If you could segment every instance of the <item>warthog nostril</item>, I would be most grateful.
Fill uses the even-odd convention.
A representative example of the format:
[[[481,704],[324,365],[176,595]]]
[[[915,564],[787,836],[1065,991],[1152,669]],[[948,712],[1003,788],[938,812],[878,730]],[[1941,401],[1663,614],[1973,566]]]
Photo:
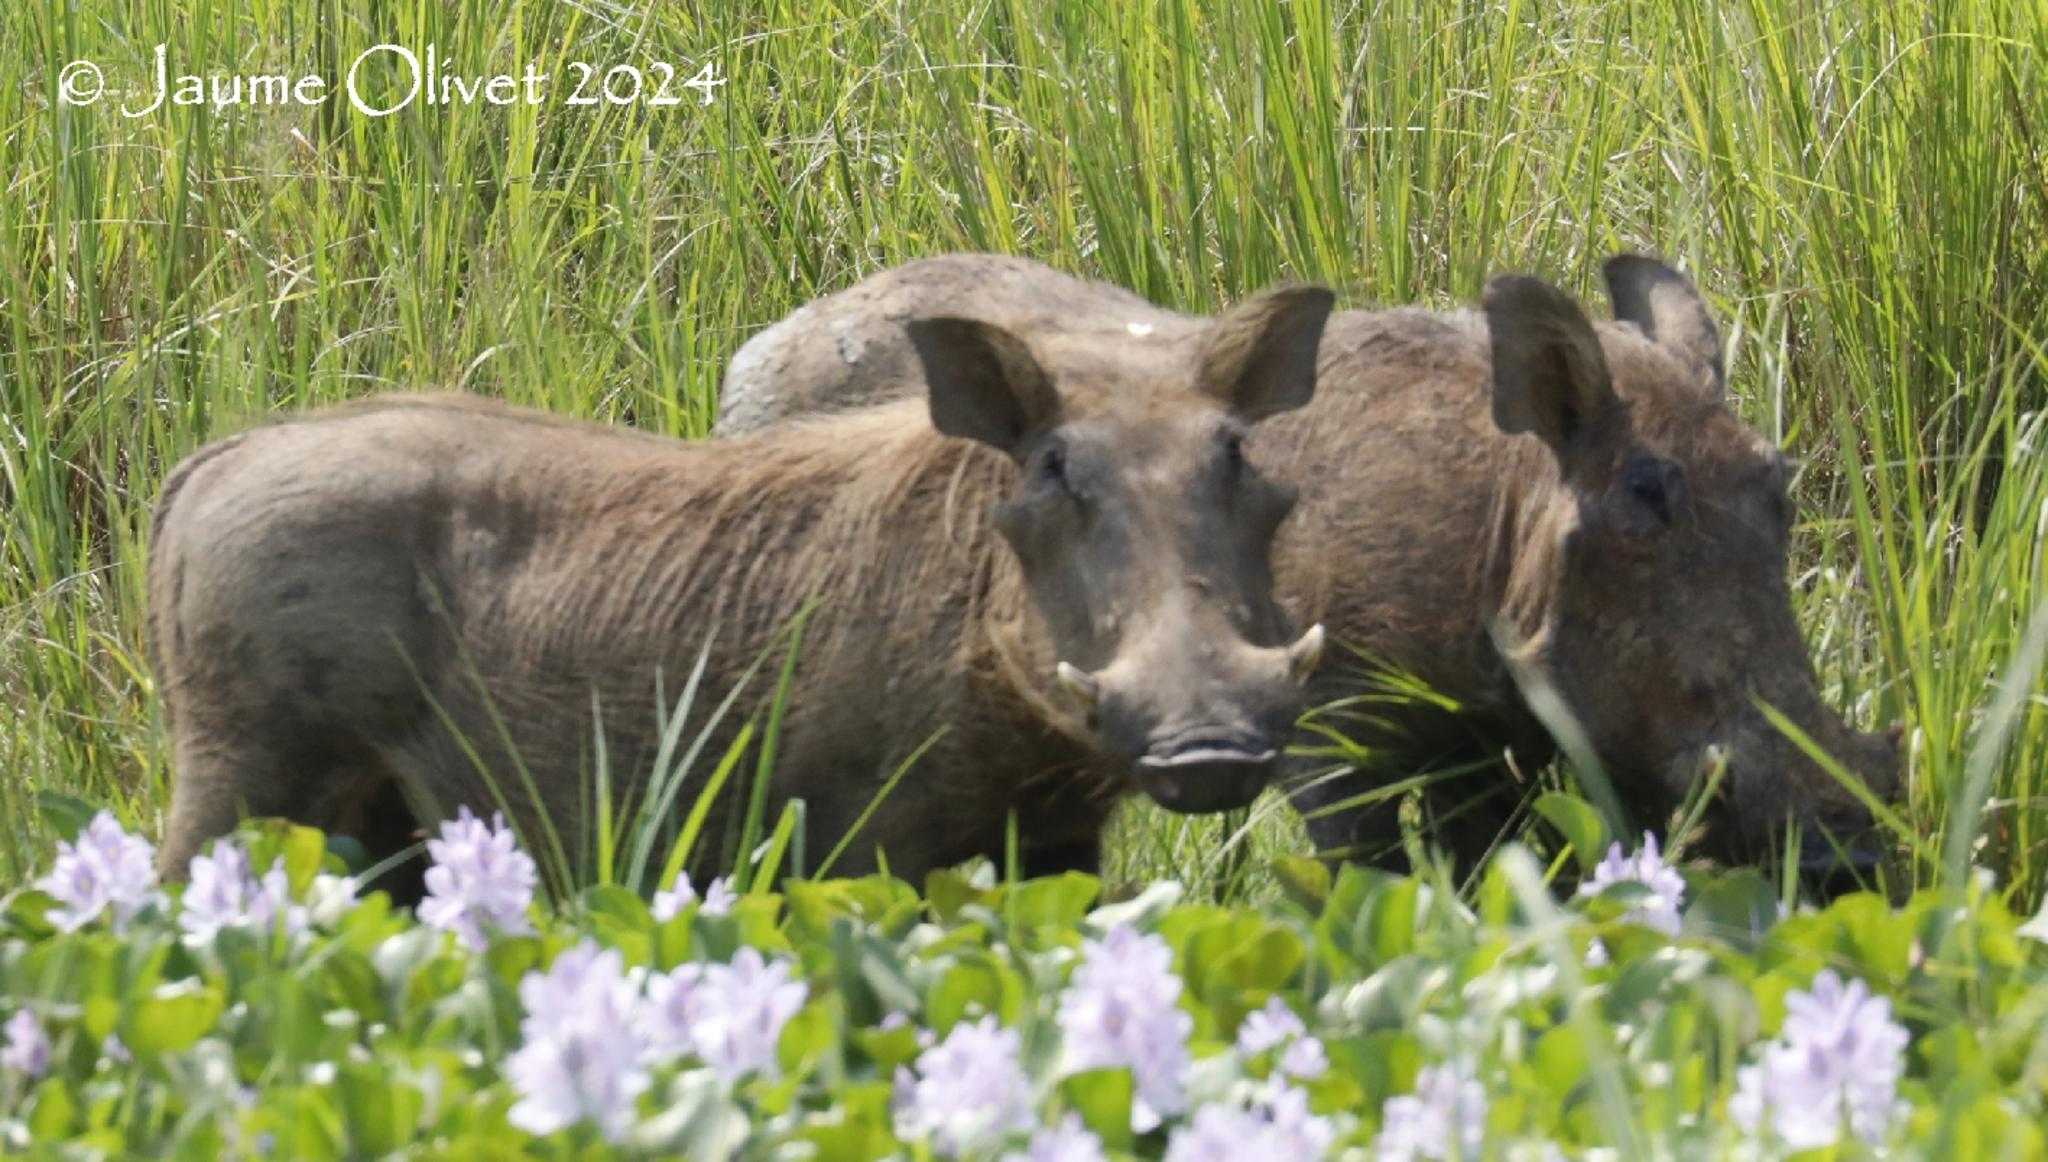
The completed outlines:
[[[1056,677],[1061,687],[1085,708],[1092,710],[1098,703],[1100,696],[1100,684],[1095,677],[1062,660],[1056,667]]]
[[[1305,682],[1312,674],[1320,663],[1326,642],[1326,630],[1320,622],[1304,633],[1301,638],[1287,649],[1287,657],[1290,675],[1298,682]]]
[[[1262,737],[1235,731],[1202,730],[1155,739],[1132,772],[1139,788],[1161,806],[1177,813],[1199,814],[1232,809],[1249,804],[1270,780],[1279,755]]]
[[[1847,871],[1854,872],[1870,872],[1882,864],[1883,852],[1866,844],[1851,844],[1838,849],[1831,846],[1816,850],[1802,849],[1799,862],[1799,871],[1809,874]]]
[[[1216,763],[1231,764],[1241,763],[1262,764],[1274,761],[1277,752],[1262,738],[1231,733],[1187,734],[1169,739],[1155,740],[1138,762],[1147,767],[1162,770]]]
[[[1799,878],[1807,891],[1823,898],[1869,889],[1873,875],[1884,865],[1888,845],[1883,834],[1874,828],[1843,822],[1847,825],[1841,829],[1825,827],[1807,833],[1801,846],[1797,869]]]

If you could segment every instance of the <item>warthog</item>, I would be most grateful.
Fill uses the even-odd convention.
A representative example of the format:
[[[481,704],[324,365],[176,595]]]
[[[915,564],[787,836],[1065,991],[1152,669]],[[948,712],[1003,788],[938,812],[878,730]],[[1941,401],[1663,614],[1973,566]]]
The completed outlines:
[[[873,868],[876,848],[905,876],[977,854],[1002,855],[1013,810],[1031,871],[1092,865],[1107,810],[1132,781],[1170,810],[1211,811],[1249,802],[1270,780],[1322,643],[1320,627],[1297,637],[1271,597],[1270,546],[1295,494],[1248,463],[1242,445],[1251,425],[1309,401],[1329,291],[1289,287],[1262,295],[1175,339],[1106,349],[935,314],[898,328],[930,396],[737,440],[686,442],[565,420],[463,396],[383,397],[259,428],[203,447],[169,476],[157,507],[149,563],[149,634],[174,747],[175,790],[161,861],[170,874],[246,810],[362,835],[376,856],[401,848],[424,814],[508,801],[516,818],[585,836],[598,743],[623,805],[658,755],[659,698],[673,699],[705,656],[704,690],[728,689],[810,602],[768,801],[806,800],[813,869],[920,744],[947,729],[866,824],[837,870]],[[1061,685],[1090,692],[1093,720],[1072,711]],[[730,820],[721,806],[706,833],[714,852]]]
[[[1770,703],[1882,797],[1894,790],[1896,738],[1853,732],[1821,702],[1784,582],[1791,508],[1786,460],[1728,409],[1717,327],[1687,278],[1649,258],[1621,256],[1604,268],[1618,321],[1594,326],[1567,295],[1531,277],[1493,279],[1479,311],[1340,311],[1322,336],[1318,403],[1261,433],[1262,453],[1308,491],[1275,554],[1281,597],[1374,663],[1423,682],[1440,697],[1400,702],[1375,699],[1344,726],[1373,756],[1362,770],[1313,781],[1297,766],[1294,798],[1321,850],[1398,861],[1395,806],[1358,798],[1425,768],[1477,767],[1478,775],[1435,782],[1424,801],[1445,845],[1470,857],[1495,838],[1518,795],[1504,772],[1531,772],[1557,749],[1531,701],[1559,700],[1624,799],[1651,824],[1665,820],[1714,755],[1726,760],[1721,796],[1708,808],[1707,850],[1731,861],[1765,857],[1789,823],[1847,838],[1867,832],[1867,810],[1756,709]],[[1109,348],[1193,333],[1203,322],[1027,261],[983,254],[916,261],[809,304],[750,340],[731,363],[723,393],[723,433],[915,390],[916,371],[892,321],[937,306],[991,320],[1033,340],[1055,334]],[[1308,693],[1316,705],[1359,694],[1358,673],[1327,665]],[[1809,833],[1806,852],[1833,850]]]

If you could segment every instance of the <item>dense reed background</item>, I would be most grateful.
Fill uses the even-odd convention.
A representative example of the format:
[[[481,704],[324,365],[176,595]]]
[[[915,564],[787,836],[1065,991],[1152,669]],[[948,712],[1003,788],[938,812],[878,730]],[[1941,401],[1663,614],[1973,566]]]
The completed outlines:
[[[1866,726],[1903,718],[1913,728],[1899,847],[1921,883],[1966,859],[1992,869],[2029,909],[2048,874],[2048,717],[2042,702],[2042,543],[2048,508],[2041,414],[2048,392],[2048,8],[2035,0],[1551,4],[1196,0],[969,0],[866,4],[712,0],[403,4],[371,0],[26,0],[0,21],[0,885],[18,881],[47,848],[32,794],[49,788],[111,803],[148,833],[158,829],[170,777],[140,644],[141,557],[148,509],[168,464],[205,439],[268,410],[440,384],[694,437],[711,423],[721,365],[754,328],[884,265],[959,247],[1018,252],[1202,312],[1283,276],[1331,283],[1350,304],[1471,301],[1490,272],[1537,270],[1597,300],[1597,259],[1617,249],[1650,249],[1686,264],[1725,318],[1740,409],[1804,460],[1795,589],[1827,694]],[[158,42],[176,71],[341,75],[372,44],[399,43],[473,73],[536,69],[557,79],[541,107],[414,107],[373,119],[332,98],[319,108],[161,108],[138,118]],[[1213,825],[1139,816],[1120,832],[1126,872],[1227,875]],[[566,107],[571,62],[675,65],[680,104]],[[89,108],[57,101],[61,70],[94,60],[115,90]],[[679,84],[709,63],[725,81],[708,106]],[[1245,831],[1284,847],[1288,823],[1263,809]],[[389,85],[388,53],[362,75]]]

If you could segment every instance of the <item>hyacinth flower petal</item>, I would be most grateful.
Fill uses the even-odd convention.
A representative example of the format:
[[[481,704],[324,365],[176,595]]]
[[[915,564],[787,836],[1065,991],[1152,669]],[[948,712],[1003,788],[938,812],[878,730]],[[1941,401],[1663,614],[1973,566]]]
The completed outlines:
[[[1186,1107],[1185,1084],[1191,1062],[1188,1040],[1193,1028],[1192,1016],[1177,1005],[1183,984],[1171,969],[1172,951],[1160,937],[1141,934],[1127,925],[1117,925],[1100,941],[1084,940],[1081,961],[1059,1001],[1058,1020],[1064,1046],[1067,1073],[1103,1068],[1127,1068],[1134,1079],[1133,1128],[1143,1133]]]
[[[0,1049],[0,1071],[12,1072],[31,1078],[41,1077],[48,1069],[51,1047],[47,1032],[34,1012],[21,1008],[4,1025],[5,1044]]]
[[[60,906],[51,910],[46,918],[62,931],[75,931],[105,912],[111,912],[115,931],[121,934],[135,914],[158,897],[154,846],[143,838],[127,834],[109,811],[99,811],[74,841],[59,841],[52,870],[36,882],[36,887],[55,899]]]
[[[455,819],[443,822],[440,836],[426,843],[432,863],[425,876],[427,895],[415,911],[419,919],[433,928],[454,932],[465,946],[477,952],[489,947],[486,927],[509,934],[530,934],[533,930],[528,914],[538,880],[536,863],[517,847],[516,836],[497,813],[487,825],[464,806]]]
[[[1873,996],[1863,980],[1844,981],[1830,969],[1820,971],[1807,991],[1792,990],[1785,997],[1786,1016],[1778,1038],[1764,1046],[1758,1063],[1741,1068],[1727,1108],[1731,1122],[1749,1134],[1773,1138],[1792,1149],[1820,1149],[1839,1143],[1844,1129],[1869,1146],[1884,1142],[1903,1116],[1904,1107],[1896,1092],[1904,1072],[1909,1033],[1892,1018],[1889,998]]]
[[[586,941],[560,954],[546,972],[527,972],[518,989],[526,1015],[521,1023],[521,1046],[506,1059],[505,1074],[518,1098],[507,1115],[513,1126],[543,1136],[585,1120],[594,1124],[608,1142],[619,1143],[637,1120],[637,1100],[653,1083],[644,1063],[646,1048],[638,984],[624,972],[622,954]]]
[[[1381,1129],[1374,1143],[1375,1157],[1382,1162],[1406,1162],[1417,1159],[1479,1158],[1483,1149],[1488,1100],[1473,1063],[1463,1060],[1424,1067],[1418,1074],[1414,1093],[1391,1098],[1383,1105]]]
[[[911,1141],[929,1141],[935,1152],[951,1157],[983,1153],[1000,1144],[1007,1136],[1029,1130],[1037,1123],[1032,1108],[1032,1085],[1020,1062],[1021,1040],[1017,1030],[1001,1027],[993,1015],[955,1025],[944,1040],[924,1050],[915,1061],[915,1072],[902,1068],[897,1077],[894,1104],[897,1135]]]
[[[1619,843],[1613,843],[1591,877],[1579,886],[1580,896],[1595,896],[1613,884],[1625,882],[1641,884],[1649,890],[1649,896],[1622,916],[1626,922],[1640,924],[1672,937],[1679,935],[1686,885],[1677,870],[1664,862],[1655,835],[1645,831],[1642,846],[1632,855],[1624,856]],[[1605,958],[1603,949],[1600,958],[1603,963]]]

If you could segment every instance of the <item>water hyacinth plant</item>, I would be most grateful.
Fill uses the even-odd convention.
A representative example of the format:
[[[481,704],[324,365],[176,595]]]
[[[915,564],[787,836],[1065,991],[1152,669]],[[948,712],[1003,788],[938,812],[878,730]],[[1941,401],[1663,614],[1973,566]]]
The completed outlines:
[[[1001,1027],[992,1014],[975,1021],[958,1023],[944,1039],[921,1052],[914,1068],[898,1068],[895,1099],[897,1133],[906,1140],[927,1142],[941,1155],[953,1157],[983,1153],[1016,1134],[1030,1132],[1037,1124],[1032,1082],[1019,1059],[1021,1040],[1017,1030]],[[1060,1147],[1058,1135],[1038,1145],[1043,1151]]]
[[[1301,1081],[1315,1081],[1328,1069],[1328,1059],[1320,1039],[1308,1033],[1306,1027],[1279,996],[1269,999],[1265,1007],[1248,1015],[1239,1029],[1236,1040],[1237,1051],[1249,1057],[1279,1049],[1273,1068],[1278,1075]]]
[[[1424,1067],[1417,1076],[1414,1093],[1388,1099],[1382,1110],[1382,1126],[1374,1145],[1375,1156],[1383,1162],[1412,1162],[1419,1159],[1478,1158],[1484,1148],[1487,1096],[1469,1058],[1453,1062]]]
[[[1681,909],[1685,894],[1685,884],[1681,874],[1664,862],[1655,836],[1645,831],[1641,846],[1632,854],[1625,856],[1618,841],[1610,845],[1605,856],[1578,888],[1581,896],[1597,896],[1612,885],[1624,883],[1639,885],[1647,893],[1621,916],[1622,921],[1647,926],[1667,936],[1677,936],[1681,928]],[[1597,937],[1588,944],[1588,964],[1596,967],[1606,962],[1606,946]]]
[[[304,929],[307,909],[291,900],[281,858],[259,878],[252,870],[248,853],[232,839],[216,841],[208,852],[195,856],[190,863],[188,883],[179,897],[178,922],[190,938],[201,943],[211,942],[224,927],[245,927],[262,930],[279,927],[289,934]]]
[[[1974,1158],[2030,1157],[2046,1149],[2048,943],[2029,937],[1982,881],[1963,899],[1928,894],[1896,907],[1864,894],[1780,917],[1769,886],[1750,874],[1695,871],[1687,893],[1652,844],[1587,865],[1593,878],[1640,879],[1681,916],[1677,940],[1659,923],[1622,922],[1598,893],[1555,898],[1524,850],[1503,851],[1465,902],[1432,880],[1352,870],[1319,881],[1307,862],[1286,869],[1300,896],[1262,911],[1184,902],[1169,884],[1108,904],[1091,876],[1004,883],[984,869],[936,873],[921,891],[887,878],[810,882],[672,912],[605,885],[561,901],[482,907],[474,943],[353,889],[314,832],[255,824],[213,849],[187,885],[130,884],[128,896],[162,893],[166,906],[135,909],[125,930],[54,924],[47,889],[17,890],[0,909],[0,979],[10,1008],[0,1049],[0,1133],[10,1141],[144,1153],[257,1148],[313,1159],[463,1150],[738,1159],[809,1150],[822,1157],[1092,1162],[1116,1159],[1778,1157],[1829,1147]],[[439,850],[469,870],[519,867],[520,848],[469,816]],[[111,1120],[85,1093],[117,1093],[159,1115]],[[1604,962],[1559,966],[1598,929],[1611,946]],[[512,900],[469,874],[466,900]],[[290,1007],[316,997],[320,1019],[300,1020]]]
[[[1171,971],[1172,949],[1162,940],[1119,924],[1100,941],[1083,941],[1081,961],[1059,1002],[1058,1021],[1070,1071],[1115,1068],[1129,1070],[1135,1087],[1131,1127],[1142,1132],[1156,1127],[1162,1119],[1185,1108],[1185,1077],[1189,1064],[1188,1039],[1194,1022],[1178,1004],[1183,982]]]
[[[793,977],[793,962],[781,957],[766,958],[754,947],[741,947],[727,964],[710,964],[703,968],[687,1018],[689,1039],[696,1055],[729,1083],[754,1074],[773,1079],[780,1076],[777,1054],[783,1027],[803,1007],[808,995],[808,984]]]
[[[1069,1113],[1057,1124],[1040,1129],[1033,1134],[1026,1151],[1004,1155],[1004,1162],[1107,1162],[1100,1140],[1089,1131],[1078,1116]]]
[[[694,904],[706,915],[722,915],[728,913],[737,898],[726,877],[713,877],[701,899],[692,883],[688,870],[679,872],[671,888],[656,891],[652,901],[652,912],[656,920],[664,922],[674,918],[684,907]]]
[[[652,1084],[647,1070],[648,1038],[639,1014],[639,988],[624,974],[620,952],[584,942],[558,955],[547,972],[529,972],[519,984],[519,997],[527,1013],[521,1022],[521,1046],[505,1062],[505,1073],[519,1099],[506,1114],[511,1124],[536,1135],[546,1135],[586,1120],[596,1125],[606,1141],[618,1142],[637,1119],[637,1100]]]
[[[463,806],[455,819],[443,823],[440,837],[426,842],[432,864],[425,876],[427,896],[419,908],[419,919],[432,927],[452,932],[473,951],[487,947],[486,925],[514,935],[533,931],[528,916],[539,877],[535,860],[518,848],[514,834],[498,814],[487,824]]]
[[[50,1048],[47,1034],[35,1013],[27,1009],[19,1009],[7,1020],[4,1027],[4,1046],[0,1046],[0,1069],[31,1079],[40,1078],[48,1067]]]
[[[1307,1096],[1298,1089],[1280,1088],[1245,1110],[1223,1105],[1209,1105],[1198,1110],[1185,1126],[1173,1130],[1165,1155],[1167,1162],[1234,1162],[1239,1159],[1322,1158],[1329,1155],[1336,1136],[1328,1121],[1309,1113]]]
[[[1759,1064],[1745,1066],[1738,1074],[1738,1089],[1729,1102],[1730,1118],[1746,1131],[1765,1132],[1795,1151],[1833,1146],[1847,1131],[1868,1146],[1885,1144],[1908,1109],[1897,1094],[1910,1038],[1907,1030],[1891,1019],[1889,998],[1872,996],[1863,980],[1844,982],[1831,970],[1821,970],[1808,992],[1794,991],[1785,997],[1786,1016],[1779,1039],[1764,1046]]]
[[[156,898],[155,847],[145,839],[127,834],[108,811],[100,810],[75,841],[60,841],[51,870],[36,883],[60,905],[48,914],[49,921],[65,931],[75,930],[110,911],[115,932],[121,932],[134,914]]]
[[[1617,883],[1636,883],[1647,889],[1647,895],[1623,915],[1623,920],[1648,926],[1668,936],[1677,936],[1681,927],[1681,909],[1685,895],[1685,883],[1678,871],[1664,862],[1656,836],[1645,831],[1641,845],[1633,854],[1624,855],[1620,842],[1611,844],[1606,855],[1580,887],[1580,895],[1592,896]]]

